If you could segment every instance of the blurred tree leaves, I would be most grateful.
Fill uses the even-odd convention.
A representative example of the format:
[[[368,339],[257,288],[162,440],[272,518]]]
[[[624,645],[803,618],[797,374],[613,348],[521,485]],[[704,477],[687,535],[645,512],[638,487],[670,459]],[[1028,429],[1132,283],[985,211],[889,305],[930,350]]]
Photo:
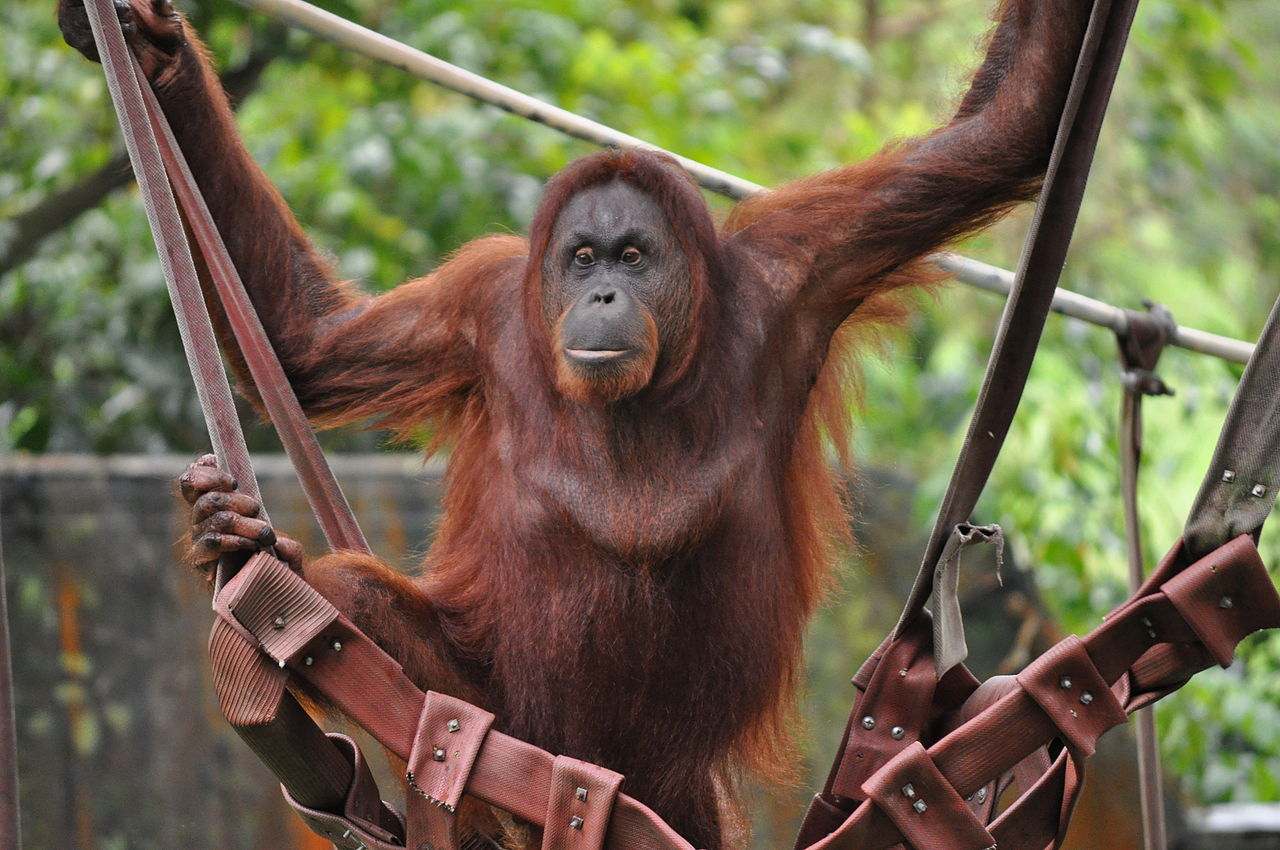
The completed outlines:
[[[761,183],[771,184],[866,156],[887,140],[926,131],[962,90],[987,21],[983,5],[959,0],[874,0],[834,5],[816,0],[547,0],[376,3],[350,0],[325,7],[491,78]],[[0,397],[0,451],[198,451],[205,442],[137,195],[118,191],[34,241],[31,255],[8,268],[19,217],[104,167],[120,147],[100,73],[60,43],[52,0],[0,5]],[[1140,10],[1065,279],[1068,287],[1126,307],[1153,297],[1188,325],[1247,338],[1257,334],[1280,279],[1280,51],[1280,8],[1263,0],[1149,0]],[[284,31],[224,0],[182,3],[223,67],[237,67],[256,49],[273,56],[239,116],[248,144],[318,242],[336,256],[341,273],[383,289],[426,270],[479,232],[524,228],[546,177],[589,147],[294,32]],[[1086,629],[1125,595],[1116,445],[1119,385],[1114,343],[1105,332],[1052,318],[1023,407],[982,508],[985,519],[998,521],[1069,629]],[[942,492],[985,361],[1001,302],[954,286],[921,306],[889,357],[868,363],[857,457],[922,481],[910,522],[926,526]],[[1202,677],[1160,709],[1167,760],[1196,800],[1276,799],[1280,744],[1275,734],[1280,637],[1252,640],[1238,669]],[[1160,370],[1179,395],[1148,401],[1143,523],[1151,559],[1174,540],[1209,456],[1239,368],[1174,349]],[[966,249],[1006,267],[1015,263],[1027,216],[1024,211]],[[333,447],[368,447],[378,436],[356,432],[328,438]],[[857,600],[840,616],[856,629]],[[859,660],[821,655],[820,667]],[[1264,537],[1273,564],[1280,549]]]

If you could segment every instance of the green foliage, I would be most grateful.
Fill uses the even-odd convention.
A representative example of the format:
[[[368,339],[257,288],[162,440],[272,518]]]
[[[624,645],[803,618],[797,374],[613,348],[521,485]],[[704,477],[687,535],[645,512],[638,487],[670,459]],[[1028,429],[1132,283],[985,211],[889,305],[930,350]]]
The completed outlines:
[[[974,3],[957,0],[885,0],[856,4],[731,0],[518,0],[512,3],[343,0],[328,8],[484,75],[758,182],[770,184],[868,155],[886,140],[928,130],[961,89],[986,21]],[[1280,274],[1280,58],[1280,7],[1258,0],[1155,0],[1142,6],[1066,276],[1066,286],[1126,307],[1156,298],[1188,325],[1245,338],[1257,334]],[[255,49],[275,55],[239,117],[249,145],[318,242],[334,253],[342,274],[384,288],[425,272],[464,241],[484,231],[522,228],[531,216],[542,180],[588,147],[293,32],[285,33],[223,0],[184,4],[222,64],[234,68]],[[120,192],[41,242],[34,255],[0,278],[0,444],[1,450],[197,451],[204,441],[136,193]],[[1051,318],[1023,407],[981,511],[1007,528],[1012,545],[1069,629],[1085,630],[1125,595],[1115,431],[1120,394],[1114,344],[1106,332]],[[119,145],[100,74],[59,42],[50,1],[0,4],[0,257],[12,252],[15,217],[101,167]],[[954,286],[922,308],[889,357],[867,366],[868,401],[857,436],[859,458],[921,480],[912,523],[926,525],[942,492],[986,358],[1000,302]],[[1251,641],[1236,669],[1200,678],[1160,710],[1166,759],[1198,801],[1276,797],[1280,741],[1275,735],[1280,638]],[[1174,349],[1160,369],[1178,396],[1148,400],[1143,524],[1150,558],[1175,539],[1210,453],[1239,368]],[[1027,216],[1022,213],[968,249],[1006,267],[1015,261]],[[853,605],[835,616],[852,633],[862,617]],[[336,445],[367,445],[372,436],[345,434]],[[823,653],[817,666],[850,664],[850,658]]]

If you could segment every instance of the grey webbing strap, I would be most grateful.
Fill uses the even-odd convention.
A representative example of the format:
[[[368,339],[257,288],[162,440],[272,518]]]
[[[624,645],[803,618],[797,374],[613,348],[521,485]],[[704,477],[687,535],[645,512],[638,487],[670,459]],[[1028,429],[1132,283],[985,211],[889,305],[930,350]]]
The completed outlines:
[[[1138,0],[1098,0],[1094,4],[1056,138],[1040,200],[1026,241],[1012,293],[1004,311],[973,417],[905,610],[894,632],[895,636],[919,614],[930,594],[935,566],[954,527],[969,519],[996,460],[1020,400],[1066,256],[1107,105]]]
[[[196,269],[184,234],[182,222],[155,139],[146,126],[147,109],[134,70],[136,61],[125,42],[111,3],[100,0],[86,0],[85,4],[112,99],[137,180],[178,325],[186,358],[195,384],[205,422],[217,457],[237,480],[241,492],[258,500],[259,490],[235,411],[232,393],[222,366],[216,339],[198,281]]]
[[[85,6],[144,203],[210,436],[221,462],[238,481],[240,491],[259,499],[259,493],[195,268],[172,190],[165,170],[159,144],[149,124],[152,117],[142,90],[146,83],[123,37],[111,0],[86,0]],[[273,767],[290,792],[303,803],[323,805],[330,800],[342,800],[350,778],[316,771],[313,766],[325,762],[324,756],[342,758],[291,696],[282,693],[273,722],[249,729],[236,728],[262,761]]]
[[[1280,301],[1276,302],[1239,384],[1216,448],[1211,465],[1192,508],[1184,530],[1185,547],[1193,557],[1202,557],[1240,534],[1257,535],[1275,503],[1280,480]]]
[[[299,405],[158,102],[117,26],[101,27],[104,13],[95,2],[89,2],[90,19],[130,156],[136,172],[200,402],[217,456],[238,482],[240,491],[257,499],[259,493],[179,211],[185,215],[257,388],[330,547],[366,552],[370,549]],[[222,563],[215,586],[215,595],[230,576]]]

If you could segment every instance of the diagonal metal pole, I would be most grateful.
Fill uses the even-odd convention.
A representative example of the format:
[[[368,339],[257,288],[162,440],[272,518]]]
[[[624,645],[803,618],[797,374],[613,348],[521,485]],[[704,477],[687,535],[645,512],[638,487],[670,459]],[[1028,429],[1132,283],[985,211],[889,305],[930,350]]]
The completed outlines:
[[[657,146],[490,80],[300,0],[234,0],[241,5],[308,32],[356,53],[394,66],[420,78],[579,139],[602,146],[662,150]],[[931,260],[956,280],[971,286],[1008,296],[1012,288],[1013,272],[952,253],[933,254]],[[1063,289],[1058,289],[1051,310],[1122,333],[1129,327],[1124,310]],[[1169,344],[1243,364],[1248,362],[1253,346],[1249,343],[1193,329],[1177,327]],[[738,201],[764,190],[763,186],[668,151],[707,190]]]

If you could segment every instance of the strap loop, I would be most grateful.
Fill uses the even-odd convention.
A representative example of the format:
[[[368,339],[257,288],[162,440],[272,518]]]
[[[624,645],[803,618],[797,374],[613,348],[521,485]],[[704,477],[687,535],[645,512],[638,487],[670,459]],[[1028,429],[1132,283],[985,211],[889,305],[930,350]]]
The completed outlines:
[[[1221,667],[1229,667],[1239,642],[1254,631],[1280,625],[1280,600],[1250,536],[1246,534],[1236,538],[1190,566],[1164,584],[1161,589]]]
[[[887,814],[911,845],[922,850],[945,847],[949,850],[994,850],[996,842],[971,810],[968,804],[941,773],[921,743],[915,742],[896,756],[862,786],[864,794]]]
[[[283,785],[282,790],[286,801],[313,832],[331,841],[338,850],[405,850],[400,837],[360,817],[359,812],[376,810],[379,806],[391,822],[399,824],[403,835],[403,822],[398,813],[379,799],[378,790],[368,766],[358,746],[348,736],[329,732],[327,736],[347,757],[353,766],[353,778],[341,813],[322,811],[301,805]]]
[[[410,847],[424,846],[436,850],[456,850],[459,846],[456,813],[476,759],[493,723],[494,715],[464,701],[430,690],[425,699],[408,761],[407,778],[410,790],[406,803]]]
[[[559,755],[554,761],[549,799],[541,850],[598,850],[603,847],[615,802],[624,776],[600,766]]]
[[[1016,677],[1019,684],[1044,712],[1060,732],[1065,743],[1078,762],[1094,754],[1097,739],[1110,728],[1126,723],[1127,715],[1105,680],[1095,666],[1083,642],[1077,636],[1069,636],[1032,663]]]

